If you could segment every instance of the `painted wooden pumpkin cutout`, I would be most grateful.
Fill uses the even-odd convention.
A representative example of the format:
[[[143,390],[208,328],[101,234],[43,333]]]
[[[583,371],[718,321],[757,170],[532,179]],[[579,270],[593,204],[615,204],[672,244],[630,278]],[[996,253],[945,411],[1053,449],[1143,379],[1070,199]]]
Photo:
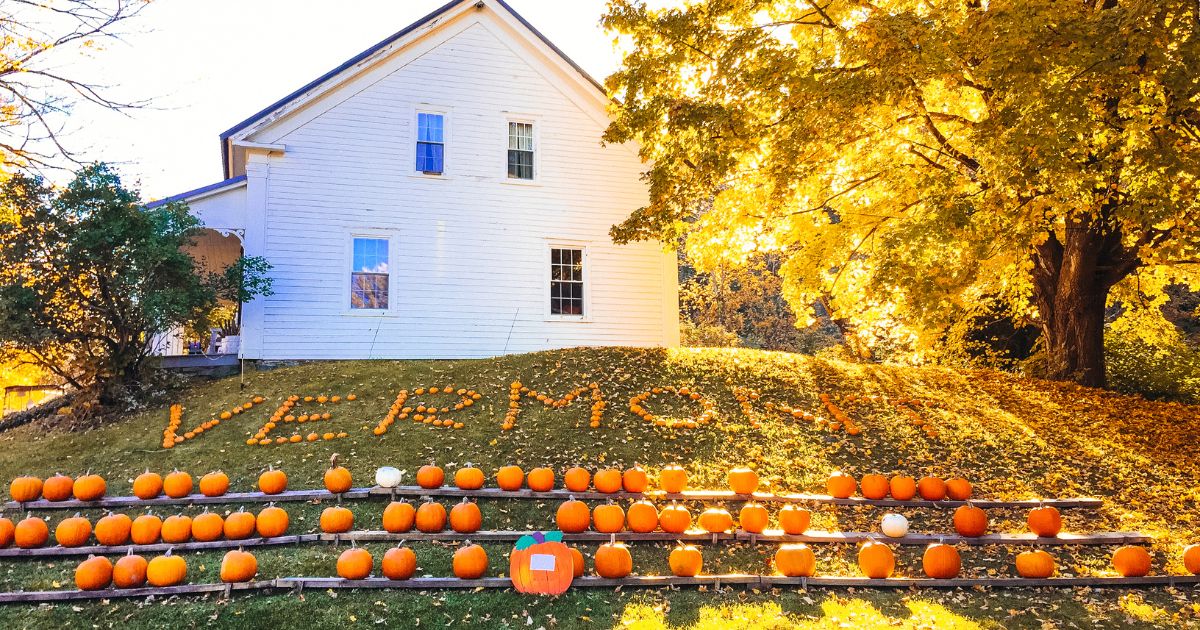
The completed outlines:
[[[563,593],[568,589],[574,577],[574,559],[569,547],[562,542],[563,534],[559,530],[545,533],[539,532],[522,536],[517,542],[510,556],[510,576],[514,586],[521,593],[556,595]]]

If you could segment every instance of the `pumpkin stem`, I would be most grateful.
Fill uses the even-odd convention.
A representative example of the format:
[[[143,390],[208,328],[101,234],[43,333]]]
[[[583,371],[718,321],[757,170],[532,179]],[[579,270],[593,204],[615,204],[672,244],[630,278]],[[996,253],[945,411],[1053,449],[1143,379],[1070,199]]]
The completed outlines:
[[[338,461],[339,457],[338,453],[333,453],[330,459],[330,468],[333,469],[338,467]]]

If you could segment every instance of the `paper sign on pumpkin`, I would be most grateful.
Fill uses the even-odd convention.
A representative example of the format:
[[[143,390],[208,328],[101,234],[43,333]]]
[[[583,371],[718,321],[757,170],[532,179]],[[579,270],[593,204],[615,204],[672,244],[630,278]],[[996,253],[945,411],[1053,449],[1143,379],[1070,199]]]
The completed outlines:
[[[519,592],[536,594],[555,595],[565,592],[573,581],[574,573],[574,560],[569,547],[562,543],[562,531],[553,531],[548,533],[536,532],[531,535],[523,535],[517,542],[510,556],[510,576],[514,586]]]

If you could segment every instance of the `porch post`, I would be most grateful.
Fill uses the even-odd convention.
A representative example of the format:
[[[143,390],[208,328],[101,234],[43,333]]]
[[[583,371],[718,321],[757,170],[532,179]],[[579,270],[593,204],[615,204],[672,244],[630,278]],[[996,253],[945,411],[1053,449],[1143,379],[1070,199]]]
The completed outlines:
[[[269,259],[266,248],[266,241],[268,194],[270,166],[270,153],[266,151],[248,151],[246,157],[247,188],[246,193],[246,222],[243,243],[243,252],[246,257],[259,256]],[[242,306],[242,339],[239,357],[245,359],[259,359],[263,358],[264,302],[269,298],[260,296]]]

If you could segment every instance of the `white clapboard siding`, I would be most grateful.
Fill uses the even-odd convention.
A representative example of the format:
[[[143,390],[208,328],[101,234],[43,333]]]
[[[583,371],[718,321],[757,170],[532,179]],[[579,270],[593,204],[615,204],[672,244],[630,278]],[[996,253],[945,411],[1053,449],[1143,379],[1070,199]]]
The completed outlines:
[[[287,149],[269,158],[264,253],[274,266],[274,295],[262,301],[261,357],[265,359],[421,358],[480,357],[553,348],[598,345],[663,346],[677,340],[675,264],[659,243],[613,245],[607,231],[647,201],[640,160],[629,146],[602,146],[603,124],[591,103],[583,103],[497,24],[484,12],[449,32],[432,35],[444,40],[418,56],[397,55],[377,81],[325,96],[327,105],[320,113],[272,138],[269,128],[260,138]],[[392,309],[384,316],[363,316],[348,309],[349,249],[353,235],[385,235],[391,239]],[[578,243],[587,246],[588,320],[560,321],[548,317],[548,242]],[[446,174],[439,179],[413,174],[415,111],[424,107],[446,111]],[[538,157],[535,184],[511,183],[506,178],[507,113],[535,120]]]

